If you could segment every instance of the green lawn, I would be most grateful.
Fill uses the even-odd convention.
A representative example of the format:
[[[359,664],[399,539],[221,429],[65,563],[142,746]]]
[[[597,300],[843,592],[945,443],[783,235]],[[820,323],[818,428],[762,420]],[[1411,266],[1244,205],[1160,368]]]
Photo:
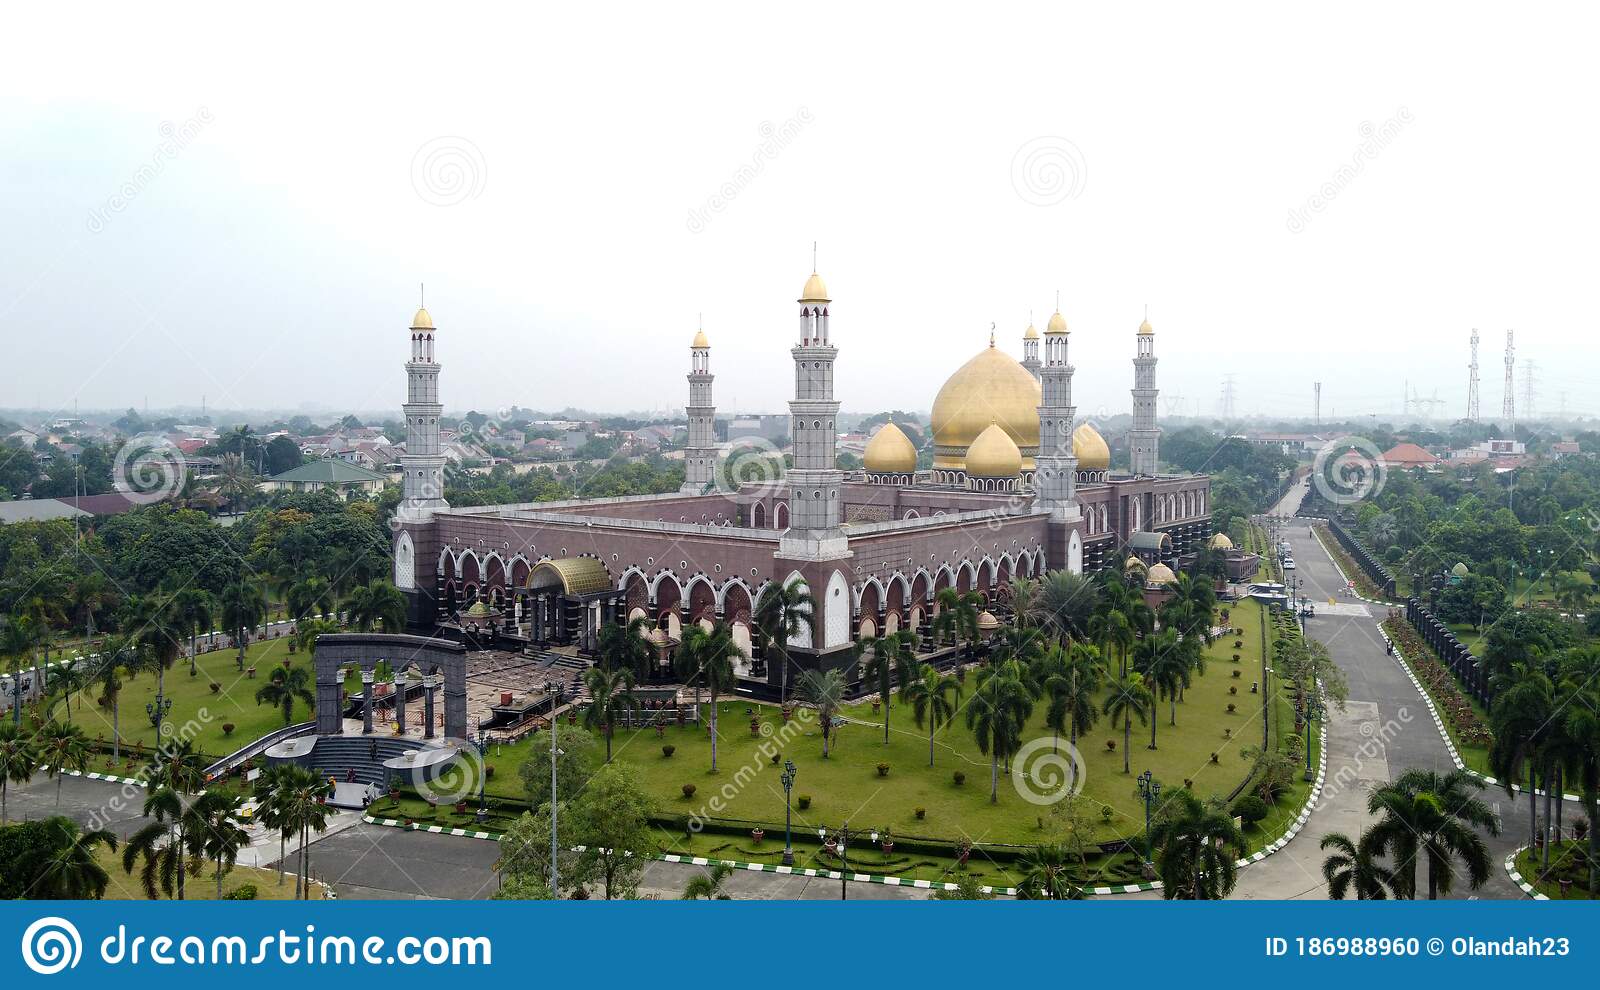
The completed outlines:
[[[1526,882],[1532,884],[1537,891],[1554,900],[1563,899],[1560,880],[1570,881],[1570,888],[1564,899],[1589,899],[1594,896],[1588,891],[1588,858],[1587,839],[1581,842],[1568,840],[1555,843],[1550,849],[1550,867],[1547,874],[1542,867],[1543,852],[1532,848],[1525,849],[1516,856],[1516,868]]]
[[[294,898],[295,880],[293,872],[285,873],[281,886],[276,870],[242,866],[236,866],[223,875],[222,889],[225,895],[247,884],[256,887],[256,900],[290,900]],[[140,866],[136,865],[133,876],[123,870],[121,849],[114,853],[103,846],[96,849],[96,859],[111,877],[104,900],[146,900],[146,895],[138,879]],[[185,900],[217,900],[214,865],[208,862],[202,865],[200,873],[185,878]],[[311,900],[320,900],[324,897],[322,888],[313,884]]]

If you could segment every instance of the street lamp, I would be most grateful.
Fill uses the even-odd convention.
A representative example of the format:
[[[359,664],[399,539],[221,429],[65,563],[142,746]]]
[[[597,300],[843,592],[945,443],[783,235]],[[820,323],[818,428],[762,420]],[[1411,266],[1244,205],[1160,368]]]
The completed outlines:
[[[1139,794],[1144,803],[1145,821],[1146,854],[1144,866],[1147,876],[1153,867],[1153,855],[1151,829],[1151,810],[1153,802],[1159,797],[1161,786],[1159,782],[1153,779],[1153,773],[1147,769],[1137,779]]]
[[[479,824],[485,823],[487,816],[485,788],[486,780],[486,764],[484,758],[487,752],[489,740],[486,734],[481,729],[476,740],[473,744],[479,755],[478,775],[479,779],[479,805],[475,818]]]
[[[780,776],[785,795],[786,811],[785,845],[781,864],[787,866],[792,866],[794,862],[791,831],[792,821],[790,797],[797,770],[792,760],[786,760]]]
[[[159,736],[162,723],[171,710],[173,703],[170,698],[164,698],[162,694],[158,689],[154,702],[146,702],[145,709],[151,723],[152,727],[156,728]]]
[[[1311,724],[1313,719],[1321,719],[1325,717],[1326,709],[1318,699],[1313,697],[1306,702],[1302,713],[1306,731],[1304,781],[1312,781],[1313,775],[1311,756]]]

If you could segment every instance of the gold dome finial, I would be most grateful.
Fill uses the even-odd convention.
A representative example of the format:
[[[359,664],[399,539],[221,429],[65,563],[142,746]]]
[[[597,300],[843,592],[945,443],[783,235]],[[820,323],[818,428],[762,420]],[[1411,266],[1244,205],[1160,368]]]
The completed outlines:
[[[1145,305],[1145,317],[1138,330],[1138,335],[1153,335],[1153,328],[1148,319],[1148,305]]]
[[[989,346],[993,348],[996,342],[995,325],[992,321],[991,324],[991,328],[989,338]]]
[[[1057,292],[1056,309],[1047,322],[1046,334],[1053,335],[1068,334],[1069,330],[1067,323],[1061,313],[1059,305],[1059,289]]]
[[[425,307],[425,286],[419,282],[419,307],[414,315],[410,330],[431,330],[435,329],[432,319]]]
[[[1024,340],[1035,340],[1039,339],[1039,333],[1034,325],[1032,310],[1030,310],[1028,323],[1024,335]]]

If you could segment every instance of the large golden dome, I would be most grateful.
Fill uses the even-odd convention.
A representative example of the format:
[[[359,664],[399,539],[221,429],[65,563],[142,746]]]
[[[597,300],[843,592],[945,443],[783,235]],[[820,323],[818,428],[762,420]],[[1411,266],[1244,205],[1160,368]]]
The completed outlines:
[[[1073,448],[1078,470],[1091,471],[1110,470],[1110,453],[1108,445],[1100,433],[1088,423],[1084,423],[1073,432]]]
[[[966,453],[965,466],[968,475],[985,478],[1014,478],[1019,476],[1022,469],[1022,457],[1017,445],[1008,433],[996,423],[992,423],[973,442]]]
[[[890,422],[883,425],[872,437],[866,446],[863,457],[865,468],[868,472],[880,474],[903,474],[915,472],[918,453],[910,440],[896,424]]]
[[[980,352],[954,373],[941,388],[934,401],[931,420],[935,446],[935,468],[964,470],[967,449],[990,424],[997,424],[1020,450],[1024,468],[1031,470],[1039,442],[1039,423],[1037,407],[1041,404],[1041,384],[1013,357],[991,345]]]

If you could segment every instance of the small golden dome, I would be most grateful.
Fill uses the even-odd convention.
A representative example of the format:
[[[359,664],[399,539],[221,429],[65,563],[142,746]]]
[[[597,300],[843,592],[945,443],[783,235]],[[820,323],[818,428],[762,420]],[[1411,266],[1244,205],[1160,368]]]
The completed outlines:
[[[1065,319],[1058,310],[1052,314],[1047,324],[1046,334],[1066,334],[1070,332]]]
[[[1147,566],[1143,560],[1136,556],[1130,556],[1126,561],[1123,568],[1125,573],[1137,570],[1144,570]]]
[[[431,330],[435,329],[434,324],[429,313],[425,308],[420,308],[416,311],[411,325],[411,329],[416,330]]]
[[[1073,449],[1079,470],[1094,471],[1110,470],[1110,453],[1108,445],[1100,433],[1088,423],[1084,423],[1073,432]]]
[[[1208,543],[1209,548],[1220,550],[1229,550],[1234,548],[1234,544],[1227,534],[1219,532],[1212,536]]]
[[[691,346],[697,349],[709,348],[709,342],[702,329],[696,333]]]
[[[1020,475],[1022,468],[1022,458],[1020,450],[1007,431],[996,423],[991,423],[973,442],[968,449],[965,458],[965,470],[969,475],[985,478],[1011,478]]]
[[[917,450],[901,429],[893,421],[885,424],[874,433],[865,448],[863,459],[866,470],[873,473],[904,474],[914,472],[917,464]]]
[[[935,446],[934,468],[963,470],[965,452],[990,424],[998,423],[1018,447],[1037,451],[1039,440],[1038,407],[1041,403],[1041,384],[1021,363],[998,347],[985,347],[951,376],[940,389],[933,404],[931,422]],[[1028,467],[1032,467],[1030,454],[1023,458]]]
[[[1147,575],[1147,583],[1152,586],[1160,586],[1175,583],[1177,579],[1175,573],[1165,563],[1158,563],[1149,568]]]
[[[807,280],[803,288],[801,296],[798,302],[805,303],[827,303],[831,301],[825,283],[817,273],[813,272]]]
[[[1153,335],[1153,328],[1146,318],[1141,324],[1138,330],[1138,335]]]
[[[1030,322],[1026,329],[1024,336],[1024,340],[1037,340],[1040,338],[1040,334],[1031,321]]]
[[[980,632],[992,632],[998,629],[1001,624],[997,618],[989,610],[983,610],[977,618],[977,627]]]

